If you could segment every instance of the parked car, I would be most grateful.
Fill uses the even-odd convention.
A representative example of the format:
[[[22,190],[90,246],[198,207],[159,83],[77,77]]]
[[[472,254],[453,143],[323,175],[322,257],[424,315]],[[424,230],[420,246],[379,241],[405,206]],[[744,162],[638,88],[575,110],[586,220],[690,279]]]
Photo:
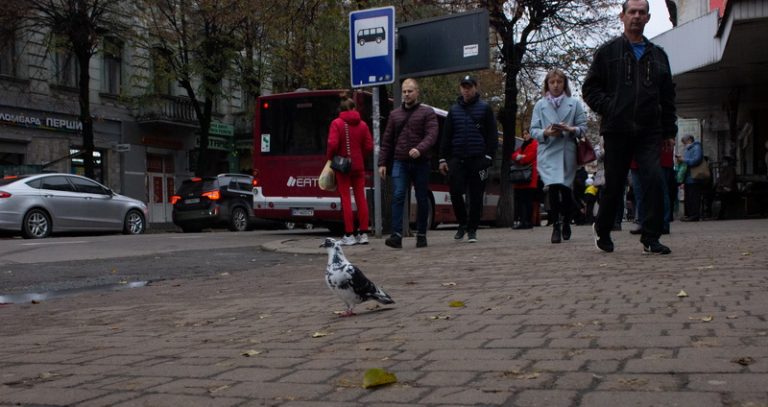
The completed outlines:
[[[249,229],[254,221],[253,212],[253,176],[241,174],[220,174],[214,177],[196,177],[183,181],[176,193],[171,199],[173,206],[172,218],[174,223],[185,232],[198,232],[204,228],[210,227],[225,226],[234,231],[244,231]]]
[[[52,233],[79,231],[121,231],[126,234],[140,234],[146,232],[148,208],[144,202],[115,193],[109,188],[88,178],[76,175],[61,173],[46,173],[30,175],[6,176],[0,179],[0,230],[20,233],[25,238],[35,239],[48,237]]]

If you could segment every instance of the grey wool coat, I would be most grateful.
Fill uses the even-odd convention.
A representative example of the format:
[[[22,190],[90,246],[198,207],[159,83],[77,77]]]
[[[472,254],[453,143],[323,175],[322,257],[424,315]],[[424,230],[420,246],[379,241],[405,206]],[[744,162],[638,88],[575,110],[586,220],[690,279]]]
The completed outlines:
[[[530,128],[531,135],[538,140],[537,163],[537,169],[544,185],[561,184],[571,188],[577,167],[576,158],[576,139],[585,136],[587,120],[585,111],[578,99],[566,96],[557,109],[545,98],[540,99],[536,104],[533,111]],[[563,123],[578,129],[574,132],[563,132],[563,137],[550,137],[544,135],[544,129],[554,123]]]

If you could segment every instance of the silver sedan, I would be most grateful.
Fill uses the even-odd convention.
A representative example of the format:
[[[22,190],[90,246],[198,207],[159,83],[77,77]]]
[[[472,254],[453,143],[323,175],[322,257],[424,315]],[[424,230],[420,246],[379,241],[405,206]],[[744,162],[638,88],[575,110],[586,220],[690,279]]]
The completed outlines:
[[[48,237],[51,233],[81,231],[121,231],[125,234],[141,234],[146,230],[148,209],[144,202],[114,193],[111,189],[88,178],[71,174],[48,173],[32,175],[8,176],[0,179],[0,231],[20,232],[23,237],[32,239]]]

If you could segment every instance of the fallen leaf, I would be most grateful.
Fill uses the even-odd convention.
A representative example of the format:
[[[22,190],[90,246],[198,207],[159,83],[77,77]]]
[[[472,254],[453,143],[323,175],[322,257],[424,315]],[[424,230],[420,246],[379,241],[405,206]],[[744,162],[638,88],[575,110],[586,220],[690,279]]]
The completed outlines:
[[[713,269],[714,267],[713,265],[709,265],[707,266],[703,266],[697,267],[697,271],[698,270]]]
[[[725,317],[728,319],[738,319],[739,315],[733,314],[734,315],[729,315]]]
[[[265,319],[270,317],[272,315],[267,314],[266,314],[259,315],[258,319]]]
[[[714,318],[713,316],[709,315],[701,317],[695,317],[693,316],[689,317],[689,320],[698,320],[704,322],[711,322]]]
[[[750,252],[742,252],[741,255],[744,256],[751,256],[752,253]]]
[[[454,282],[445,282],[447,283],[442,283],[441,285],[446,287],[451,286],[456,286],[456,283]]]
[[[742,357],[731,360],[731,362],[739,364],[743,366],[747,366],[755,362],[755,360],[751,357]]]
[[[324,332],[319,331],[312,334],[312,338],[317,338],[324,337],[329,335],[329,333],[325,332]]]
[[[465,307],[465,303],[462,301],[451,301],[449,304],[450,307],[456,308],[460,308]]]
[[[448,315],[433,315],[435,316],[430,316],[429,319],[434,320],[446,320],[450,319],[450,316]]]
[[[250,357],[258,355],[262,353],[261,351],[252,350],[248,350],[248,351],[241,353],[241,355],[246,357]]]
[[[231,274],[228,272],[223,272],[218,275],[222,276],[228,276]]]
[[[380,386],[395,383],[398,381],[395,375],[380,368],[372,368],[367,370],[364,374],[363,383],[363,388],[368,388]]]
[[[686,291],[682,290],[681,289],[677,295],[677,297],[688,297],[688,295]]]

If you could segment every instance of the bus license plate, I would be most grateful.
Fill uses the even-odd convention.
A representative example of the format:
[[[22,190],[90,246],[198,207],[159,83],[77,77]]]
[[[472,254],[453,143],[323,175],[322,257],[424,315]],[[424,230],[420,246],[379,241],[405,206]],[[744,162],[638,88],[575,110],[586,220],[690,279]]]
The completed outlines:
[[[195,204],[200,202],[200,199],[198,198],[191,198],[193,199],[188,199],[184,200],[184,203],[187,204]]]
[[[314,216],[314,210],[311,208],[292,208],[291,211],[292,216]]]

